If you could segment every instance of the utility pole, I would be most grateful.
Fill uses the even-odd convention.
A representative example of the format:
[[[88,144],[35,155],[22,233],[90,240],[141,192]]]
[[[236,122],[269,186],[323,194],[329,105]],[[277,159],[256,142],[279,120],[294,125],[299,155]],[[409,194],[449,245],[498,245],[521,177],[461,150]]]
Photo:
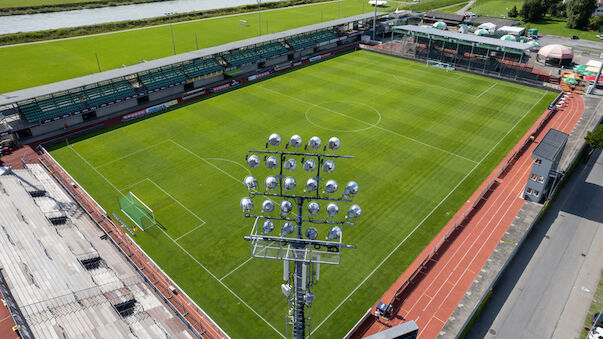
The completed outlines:
[[[169,19],[169,22],[171,34],[173,48],[173,52],[175,56],[176,54],[175,43],[173,31],[172,22],[171,18],[172,14],[174,14],[173,12],[169,12],[165,14],[168,15]]]
[[[95,53],[96,60],[98,68],[98,71],[101,72],[101,69],[97,53]]]
[[[259,36],[263,35],[262,34],[261,25],[261,0],[256,0],[258,4],[258,10],[259,26]]]
[[[377,1],[375,0],[374,5],[374,12],[373,29],[373,34],[372,39],[375,40],[376,38],[376,27],[377,9]]]

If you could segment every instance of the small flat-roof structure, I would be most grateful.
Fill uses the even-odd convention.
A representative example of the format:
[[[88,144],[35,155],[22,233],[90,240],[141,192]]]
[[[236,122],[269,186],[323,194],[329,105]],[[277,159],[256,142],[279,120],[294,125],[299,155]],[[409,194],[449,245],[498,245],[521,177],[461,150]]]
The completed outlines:
[[[564,148],[568,138],[568,134],[562,132],[554,129],[550,129],[543,139],[538,145],[534,151],[533,150],[532,158],[537,158],[546,159],[551,161],[555,161]]]
[[[462,15],[450,13],[427,11],[424,15],[424,21],[427,23],[431,23],[439,21],[442,21],[449,25],[453,25],[456,26],[460,24],[464,21],[464,16]]]
[[[418,326],[413,320],[406,322],[369,336],[365,339],[388,339],[392,338],[413,339],[417,337],[418,333]]]
[[[501,27],[496,30],[506,34],[517,35],[523,35],[525,31],[525,29],[524,27],[512,26],[503,26]]]
[[[478,47],[496,50],[500,50],[517,54],[522,54],[532,47],[528,44],[513,41],[509,41],[486,37],[441,30],[433,28],[408,25],[394,26],[394,32],[421,37],[429,37],[436,40],[440,40],[444,39],[448,42],[457,43],[471,46],[472,44]]]
[[[288,30],[233,42],[198,50],[166,57],[124,67],[84,76],[11,92],[0,94],[0,106],[2,106],[47,95],[76,89],[106,81],[122,78],[134,75],[138,73],[193,60],[212,56],[250,46],[259,45],[273,41],[287,38],[293,36],[329,28],[353,22],[372,19],[375,13],[366,13]],[[381,12],[377,12],[378,17],[386,13]]]

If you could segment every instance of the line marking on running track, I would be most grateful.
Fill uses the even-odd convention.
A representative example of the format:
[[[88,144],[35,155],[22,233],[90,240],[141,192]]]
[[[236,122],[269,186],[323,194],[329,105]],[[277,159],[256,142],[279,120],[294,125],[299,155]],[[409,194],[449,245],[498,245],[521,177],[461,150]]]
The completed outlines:
[[[287,338],[248,304],[231,289],[219,279],[208,269],[202,264],[184,248],[168,234],[163,229],[158,227],[157,229],[159,230],[175,244],[204,270],[228,291],[243,304],[257,316],[262,320],[279,335],[284,338]],[[70,145],[68,147],[90,167],[95,171],[112,187],[119,193],[123,196],[122,192],[94,167]]]
[[[453,188],[424,218],[381,262],[342,300],[312,331],[310,334],[312,334],[318,330],[345,302],[373,275],[399,248],[403,244],[405,243],[407,239],[415,233],[417,229],[421,227],[423,224],[444,202],[473,172],[490,154],[517,126],[544,97],[546,93],[546,91],[533,106],[525,112],[507,132],[504,136],[502,136],[499,140],[486,154]]]
[[[219,280],[221,281],[237,270],[251,260],[254,257],[250,257],[250,258],[246,260],[246,261],[241,264],[225,275],[221,278]]]
[[[269,88],[258,85],[257,86],[261,88],[283,96],[285,96],[303,103],[314,106],[318,106],[326,110],[340,115],[359,122],[382,130],[401,137],[430,148],[435,149],[448,154],[465,160],[476,164],[476,161],[454,153],[426,143],[391,130],[382,127],[360,119],[351,116],[323,106],[312,103],[296,97],[291,96],[287,94],[279,92]]]
[[[98,169],[105,166],[129,157],[136,154],[147,150],[154,147],[165,143],[171,141],[169,140],[165,140],[160,142],[143,148],[125,155],[100,165],[96,167]]]

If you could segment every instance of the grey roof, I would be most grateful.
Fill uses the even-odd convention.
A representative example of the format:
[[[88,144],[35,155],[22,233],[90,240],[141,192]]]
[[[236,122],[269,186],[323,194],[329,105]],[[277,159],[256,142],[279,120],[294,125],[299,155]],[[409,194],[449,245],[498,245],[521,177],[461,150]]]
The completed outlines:
[[[536,148],[533,152],[532,157],[536,159],[536,157],[553,161],[563,149],[566,143],[568,138],[568,134],[562,132],[554,129],[550,129],[543,139]]]
[[[348,17],[315,24],[279,32],[233,42],[189,52],[153,60],[89,75],[6,93],[0,94],[0,106],[6,105],[58,92],[70,90],[104,81],[110,80],[178,63],[214,55],[248,46],[260,44],[318,30],[324,29],[348,23],[372,18],[374,13],[367,13]],[[377,12],[378,16],[385,14],[384,12]]]
[[[505,19],[500,18],[488,17],[481,17],[473,18],[470,20],[475,24],[473,25],[477,25],[485,23],[492,23],[498,26],[498,27],[503,26],[517,26],[523,23],[522,21]]]
[[[465,17],[464,16],[459,14],[449,13],[431,11],[427,11],[424,15],[424,17],[432,18],[437,20],[440,19],[456,22],[461,22],[463,21]]]
[[[407,322],[406,322],[383,331],[379,332],[368,337],[365,339],[384,339],[397,338],[402,336],[402,335],[411,333],[419,329],[417,324],[412,320]]]
[[[429,27],[423,27],[411,25],[405,25],[401,26],[395,26],[394,29],[420,33],[466,41],[490,45],[497,47],[501,47],[523,51],[530,49],[532,46],[528,44],[514,41],[509,41],[486,37],[473,35],[474,34],[466,34],[438,29]]]

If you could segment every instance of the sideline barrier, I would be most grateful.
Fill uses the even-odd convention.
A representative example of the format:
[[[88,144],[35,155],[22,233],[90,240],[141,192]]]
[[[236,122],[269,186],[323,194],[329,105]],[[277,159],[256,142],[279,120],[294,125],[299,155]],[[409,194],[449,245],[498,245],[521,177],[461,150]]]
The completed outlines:
[[[398,310],[396,304],[404,299],[404,294],[410,286],[415,284],[415,280],[419,274],[425,269],[429,270],[428,263],[437,255],[440,250],[444,249],[443,245],[454,237],[455,232],[460,232],[463,227],[471,220],[473,216],[481,207],[482,202],[486,200],[499,185],[498,179],[502,179],[523,153],[526,151],[533,141],[531,137],[537,137],[554,114],[558,111],[556,105],[563,96],[562,91],[554,100],[547,111],[546,115],[523,142],[518,149],[501,168],[480,193],[473,203],[463,213],[434,247],[409,277],[396,291],[388,303],[388,309],[393,309],[395,314]]]
[[[210,323],[214,331],[224,338],[229,338],[200,308],[179,288],[179,294],[173,293],[169,286],[175,285],[161,270],[138,246],[130,237],[126,234],[107,216],[105,211],[94,200],[58,163],[43,147],[39,147],[41,154],[39,162],[71,197],[86,213],[95,224],[143,278],[172,310],[186,325],[196,337],[201,338],[205,336],[210,337],[203,323]],[[78,195],[78,189],[85,193]]]

